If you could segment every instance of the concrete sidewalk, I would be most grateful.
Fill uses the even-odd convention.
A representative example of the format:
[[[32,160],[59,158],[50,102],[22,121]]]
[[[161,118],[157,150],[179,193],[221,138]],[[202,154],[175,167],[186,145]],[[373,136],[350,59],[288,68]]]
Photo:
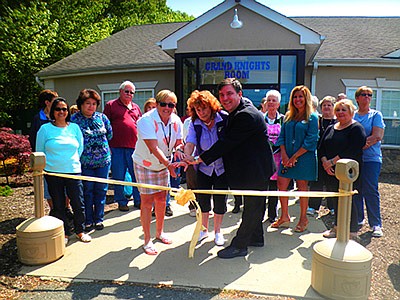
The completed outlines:
[[[298,220],[293,220],[290,229],[273,229],[265,222],[265,246],[261,248],[250,247],[248,256],[225,260],[217,258],[216,253],[222,248],[215,245],[213,240],[214,235],[211,231],[209,237],[198,245],[193,259],[188,259],[188,249],[195,225],[195,218],[189,216],[187,207],[179,206],[172,200],[173,217],[165,218],[165,231],[173,240],[173,245],[165,245],[159,242],[155,242],[159,254],[155,256],[145,255],[142,249],[143,236],[140,224],[140,211],[131,209],[128,213],[115,210],[106,214],[104,225],[106,229],[91,233],[93,239],[91,243],[85,244],[77,241],[74,237],[70,239],[64,256],[57,261],[43,266],[24,266],[21,271],[23,274],[53,278],[64,278],[76,280],[100,280],[155,284],[164,284],[173,286],[239,290],[264,295],[276,295],[310,299],[324,299],[311,288],[311,261],[313,245],[324,238],[321,233],[326,229],[323,222],[311,217],[308,230],[300,234],[292,231]],[[222,232],[227,240],[225,245],[229,245],[240,222],[240,214],[231,214],[233,201],[229,200],[228,214],[224,217]],[[293,217],[299,217],[299,205],[291,201],[290,212]],[[155,220],[153,220],[152,231],[154,236]],[[212,230],[212,218],[210,218],[210,230]]]

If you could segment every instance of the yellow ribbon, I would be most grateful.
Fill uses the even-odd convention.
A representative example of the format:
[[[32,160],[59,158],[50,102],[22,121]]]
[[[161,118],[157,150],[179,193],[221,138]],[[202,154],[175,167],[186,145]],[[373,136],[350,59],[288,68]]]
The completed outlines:
[[[251,196],[275,196],[298,197],[330,197],[351,196],[358,193],[357,191],[353,191],[349,192],[341,190],[338,192],[317,192],[295,191],[269,191],[247,190],[188,190],[181,188],[179,189],[163,186],[139,183],[128,182],[109,179],[86,176],[57,173],[49,173],[45,171],[41,172],[34,172],[33,176],[38,176],[43,174],[60,177],[105,183],[108,183],[116,185],[123,185],[169,191],[179,205],[183,206],[190,201],[196,208],[196,224],[189,247],[189,258],[194,258],[194,252],[202,227],[202,217],[201,210],[196,200],[195,194],[207,194],[228,195]]]

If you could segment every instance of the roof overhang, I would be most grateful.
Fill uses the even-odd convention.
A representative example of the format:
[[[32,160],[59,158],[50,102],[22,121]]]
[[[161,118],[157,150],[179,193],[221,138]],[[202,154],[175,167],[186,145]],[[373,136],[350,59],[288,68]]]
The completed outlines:
[[[242,6],[262,16],[271,21],[276,23],[285,28],[299,35],[300,39],[300,44],[321,44],[323,38],[320,34],[273,10],[253,0],[225,0],[225,1],[184,26],[162,40],[159,44],[164,51],[176,50],[178,46],[178,41],[190,34],[194,31],[210,22],[227,11],[239,6]]]

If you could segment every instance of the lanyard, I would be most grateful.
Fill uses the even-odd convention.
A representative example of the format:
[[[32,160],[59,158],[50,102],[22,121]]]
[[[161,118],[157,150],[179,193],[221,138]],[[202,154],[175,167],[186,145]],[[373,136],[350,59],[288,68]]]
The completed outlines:
[[[169,135],[167,140],[166,132],[165,131],[163,122],[161,122],[162,126],[163,133],[165,140],[165,141],[167,145],[168,154],[169,156],[171,152],[170,148],[171,136],[171,122],[169,125]]]

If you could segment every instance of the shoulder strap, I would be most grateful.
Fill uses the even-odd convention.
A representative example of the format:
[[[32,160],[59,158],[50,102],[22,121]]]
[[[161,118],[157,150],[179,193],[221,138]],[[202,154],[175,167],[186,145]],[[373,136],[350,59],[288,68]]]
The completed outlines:
[[[198,124],[194,124],[193,123],[196,134],[196,140],[197,144],[196,146],[198,154],[201,154],[203,152],[200,145],[200,140],[202,132],[202,126]]]

